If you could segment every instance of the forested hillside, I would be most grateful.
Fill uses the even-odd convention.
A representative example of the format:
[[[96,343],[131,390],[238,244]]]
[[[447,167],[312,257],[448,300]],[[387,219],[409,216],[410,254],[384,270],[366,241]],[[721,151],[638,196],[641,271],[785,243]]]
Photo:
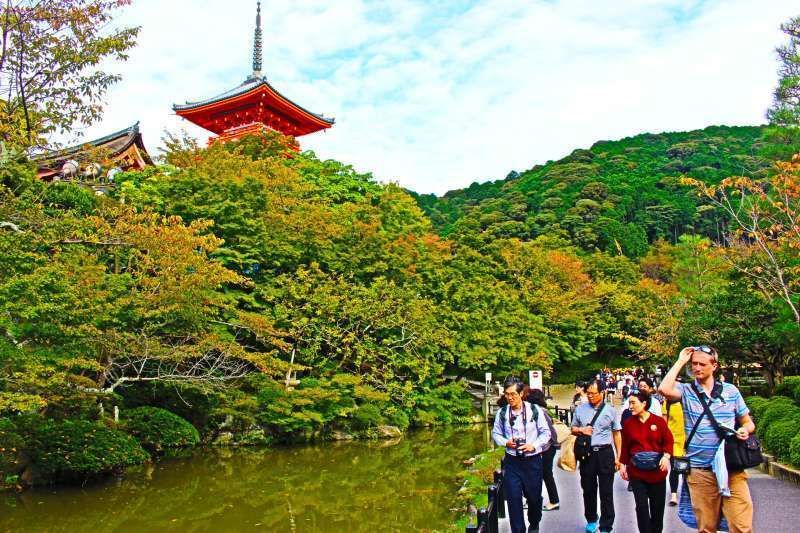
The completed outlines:
[[[771,171],[774,156],[791,156],[793,146],[779,144],[766,128],[713,126],[698,131],[639,135],[617,141],[598,141],[588,149],[577,149],[563,159],[536,166],[522,173],[512,172],[503,180],[472,185],[467,189],[451,191],[440,198],[430,195],[417,196],[418,200],[440,234],[448,237],[475,232],[485,239],[513,237],[528,240],[541,235],[564,238],[585,251],[601,250],[638,259],[647,252],[649,244],[661,239],[675,243],[684,232],[720,241],[725,222],[718,211],[707,208],[693,189],[678,183],[684,174],[713,185],[730,176],[741,175],[757,178],[764,177]]]

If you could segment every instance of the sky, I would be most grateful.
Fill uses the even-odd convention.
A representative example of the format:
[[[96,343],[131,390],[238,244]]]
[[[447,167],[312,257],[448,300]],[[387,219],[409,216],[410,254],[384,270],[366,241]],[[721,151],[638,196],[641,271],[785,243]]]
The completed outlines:
[[[799,13],[797,3],[786,0],[449,0],[295,0],[291,2],[262,1],[263,71],[274,88],[306,109],[337,119],[332,129],[299,138],[302,148],[312,150],[322,159],[337,159],[384,182],[394,182],[417,192],[440,194],[560,158],[600,140],[614,140],[645,132],[684,131],[715,125],[761,125],[778,77],[775,47],[786,41],[778,25]],[[86,130],[84,140],[98,137],[139,122],[150,154],[158,154],[164,132],[186,131],[204,142],[211,134],[175,115],[171,105],[210,97],[238,86],[251,72],[256,0],[136,0],[121,12],[114,24],[141,26],[141,35],[127,62],[106,64],[106,69],[124,76],[107,94],[104,119]]]

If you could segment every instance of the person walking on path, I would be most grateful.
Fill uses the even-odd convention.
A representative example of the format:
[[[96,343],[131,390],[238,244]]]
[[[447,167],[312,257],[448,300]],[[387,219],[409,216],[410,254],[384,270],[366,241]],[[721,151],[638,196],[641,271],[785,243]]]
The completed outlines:
[[[613,484],[615,471],[619,466],[619,454],[621,446],[620,423],[614,408],[603,401],[604,384],[599,380],[592,380],[586,384],[586,393],[589,400],[589,404],[582,404],[577,407],[572,423],[572,434],[590,436],[590,454],[585,460],[581,460],[579,468],[584,505],[584,516],[587,522],[586,533],[594,533],[598,528],[597,498],[599,493],[601,514],[599,518],[599,528],[601,532],[608,532],[612,530],[615,517],[613,494]]]
[[[644,377],[638,381],[638,388],[635,392],[644,391],[651,395],[651,405],[649,409],[650,413],[660,417],[662,416],[662,412],[661,403],[657,397],[655,397],[656,390],[653,382],[650,378]],[[634,396],[630,396],[622,405],[623,411],[629,407],[629,400]]]
[[[524,494],[529,503],[529,507],[535,506],[534,512],[529,513],[529,524],[528,533],[538,533],[538,526],[541,519],[541,496],[543,476],[543,462],[542,453],[550,443],[551,435],[546,419],[540,408],[523,400],[521,396],[524,386],[520,379],[512,376],[504,381],[504,396],[509,404],[497,412],[492,435],[495,443],[506,448],[504,464],[504,487],[507,501],[511,533],[525,533],[525,525],[522,498]]]
[[[663,407],[663,416],[673,436],[674,443],[673,448],[673,456],[679,457],[685,455],[684,444],[686,435],[684,428],[684,418],[681,403],[676,401],[665,401]],[[669,506],[677,506],[678,502],[678,492],[680,474],[674,467],[670,472],[669,476],[670,492],[671,492]]]
[[[741,394],[734,385],[714,380],[714,373],[718,367],[718,354],[714,348],[707,346],[695,346],[682,349],[677,361],[668,372],[659,389],[667,400],[681,400],[684,417],[684,430],[688,435],[697,423],[697,427],[686,451],[691,467],[687,481],[698,528],[701,533],[716,532],[720,519],[720,509],[727,520],[731,533],[753,533],[753,505],[745,471],[729,472],[728,479],[730,497],[721,497],[717,479],[712,468],[716,453],[722,441],[709,417],[705,415],[704,402],[709,405],[711,411],[718,424],[737,428],[736,437],[745,441],[756,429]],[[685,365],[689,362],[695,379],[693,383],[676,383],[677,376]]]
[[[550,445],[543,453],[543,481],[548,494],[549,504],[542,506],[542,501],[536,506],[545,511],[551,511],[559,509],[560,503],[557,487],[553,474],[553,464],[555,455],[559,446],[552,418],[547,411],[547,406],[544,393],[539,389],[531,389],[527,400],[533,405],[540,406],[545,417],[551,433]],[[529,502],[529,522],[532,522],[530,514],[533,507],[534,503]]]
[[[641,390],[630,398],[630,406],[633,416],[626,421],[622,430],[622,444],[620,456],[620,474],[623,479],[630,481],[635,500],[637,524],[640,533],[662,533],[666,490],[666,479],[673,450],[673,437],[664,419],[649,412],[652,397],[649,393]]]

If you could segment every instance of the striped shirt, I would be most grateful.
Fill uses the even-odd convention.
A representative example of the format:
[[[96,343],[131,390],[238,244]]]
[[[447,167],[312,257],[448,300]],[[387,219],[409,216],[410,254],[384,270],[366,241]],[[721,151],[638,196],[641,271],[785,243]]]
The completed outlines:
[[[706,402],[718,423],[723,426],[734,428],[736,424],[736,419],[750,413],[739,391],[733,384],[723,383],[720,397],[709,400],[701,385],[695,381],[696,386],[702,395],[706,396]],[[704,416],[686,451],[686,456],[690,459],[691,467],[707,467],[712,465],[717,450],[721,441],[708,416]],[[679,383],[675,386],[681,393],[681,403],[684,415],[684,427],[687,438],[699,417],[705,412],[700,401],[689,383]]]

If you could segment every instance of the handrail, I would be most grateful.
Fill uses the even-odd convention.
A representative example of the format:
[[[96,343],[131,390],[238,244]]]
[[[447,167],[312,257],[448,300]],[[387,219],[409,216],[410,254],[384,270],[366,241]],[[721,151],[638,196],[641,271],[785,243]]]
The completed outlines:
[[[487,488],[488,500],[487,508],[478,509],[477,524],[468,524],[466,527],[466,533],[498,533],[499,529],[498,522],[499,518],[505,518],[505,498],[503,484],[503,479],[502,460],[501,463],[501,468],[494,471],[493,476],[493,483]]]

